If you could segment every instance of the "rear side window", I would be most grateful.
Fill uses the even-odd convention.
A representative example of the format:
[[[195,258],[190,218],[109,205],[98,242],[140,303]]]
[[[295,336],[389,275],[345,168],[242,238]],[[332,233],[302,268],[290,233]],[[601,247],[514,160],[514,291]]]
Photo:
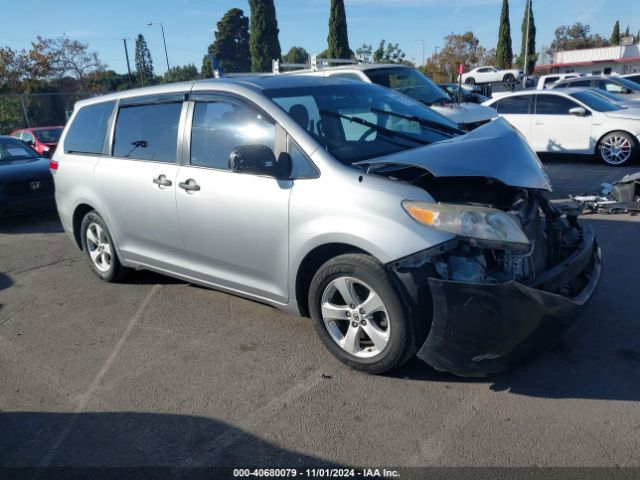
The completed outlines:
[[[502,99],[495,103],[495,107],[498,113],[503,114],[528,114],[531,96],[529,95],[525,95],[521,96],[516,96]]]
[[[146,105],[138,105],[121,107],[118,114],[115,129],[113,151],[113,156],[118,157],[171,163],[176,162],[178,128],[182,107],[181,103],[166,103]]]
[[[64,153],[102,154],[102,152],[109,118],[116,102],[112,101],[89,105],[81,108],[76,115],[66,135],[64,143]]]

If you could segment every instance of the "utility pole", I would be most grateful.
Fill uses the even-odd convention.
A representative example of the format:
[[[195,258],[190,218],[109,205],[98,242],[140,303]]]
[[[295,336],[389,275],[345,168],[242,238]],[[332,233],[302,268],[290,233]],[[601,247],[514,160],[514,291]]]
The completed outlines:
[[[527,0],[527,8],[526,13],[527,11],[526,21],[527,25],[525,39],[525,48],[524,52],[525,52],[523,61],[524,79],[523,81],[526,85],[526,79],[528,75],[528,56],[529,38],[530,20],[531,0]]]
[[[164,46],[165,54],[167,69],[167,80],[169,79],[170,73],[170,69],[167,50],[165,34],[162,22],[148,22],[147,26],[151,26],[154,24],[159,24],[161,28]]]
[[[415,42],[420,42],[422,46],[422,56],[421,61],[422,61],[421,65],[425,65],[425,44],[423,40],[415,40]]]
[[[128,52],[127,43],[126,38],[121,39],[123,40],[124,47],[126,59],[128,73],[129,87],[130,88],[132,88],[132,79],[130,66],[130,62]]]

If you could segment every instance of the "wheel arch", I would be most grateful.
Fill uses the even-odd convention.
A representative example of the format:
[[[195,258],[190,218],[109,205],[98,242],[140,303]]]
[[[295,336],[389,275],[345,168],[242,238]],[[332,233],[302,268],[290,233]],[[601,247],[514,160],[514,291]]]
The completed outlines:
[[[322,265],[329,260],[337,256],[349,253],[359,253],[368,255],[376,259],[376,257],[363,249],[347,243],[342,243],[334,242],[317,246],[307,253],[299,265],[296,273],[295,284],[295,292],[297,304],[301,315],[308,317],[310,316],[308,301],[308,294],[311,282],[315,274]]]
[[[638,139],[634,134],[629,131],[625,130],[621,128],[615,128],[604,133],[600,136],[596,143],[596,153],[599,146],[603,139],[608,135],[618,132],[623,133],[631,137],[636,147],[640,147],[640,145]]]
[[[72,219],[73,236],[78,247],[82,250],[81,227],[82,221],[86,214],[96,209],[90,205],[86,203],[82,203],[75,207],[73,214]]]

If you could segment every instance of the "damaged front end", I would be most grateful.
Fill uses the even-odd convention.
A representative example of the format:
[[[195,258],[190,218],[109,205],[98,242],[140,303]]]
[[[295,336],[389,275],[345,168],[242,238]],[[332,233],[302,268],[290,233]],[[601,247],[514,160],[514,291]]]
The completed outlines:
[[[502,212],[515,222],[526,237],[525,242],[497,242],[457,235],[453,240],[402,259],[389,265],[409,289],[410,296],[424,304],[427,296],[431,301],[429,306],[420,310],[432,312],[432,319],[426,340],[416,355],[437,369],[463,376],[485,376],[505,371],[533,352],[553,346],[576,321],[575,311],[591,297],[598,283],[601,269],[601,255],[592,230],[579,224],[575,216],[565,216],[544,197],[541,190],[512,187],[488,178],[459,177],[437,178],[425,172],[411,182],[425,189],[440,204],[470,205]],[[399,177],[412,175],[406,171],[396,172]]]

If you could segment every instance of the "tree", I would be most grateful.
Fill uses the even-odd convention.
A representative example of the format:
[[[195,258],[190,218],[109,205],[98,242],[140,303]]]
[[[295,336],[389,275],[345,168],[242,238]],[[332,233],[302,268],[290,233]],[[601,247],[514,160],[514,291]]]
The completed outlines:
[[[533,11],[532,10],[532,0],[527,0],[521,29],[522,33],[522,43],[521,52],[518,61],[518,66],[523,69],[527,76],[533,72],[537,58],[535,41],[536,33],[536,29]],[[525,63],[525,45],[527,51],[526,66]],[[528,30],[527,27],[527,20],[528,22]]]
[[[204,56],[201,74],[206,78],[211,78],[213,75],[211,61],[209,55],[211,55],[218,61],[221,69],[226,73],[241,72],[248,72],[251,68],[251,57],[249,43],[249,20],[241,9],[233,8],[226,12],[217,25],[217,29],[215,33],[215,40],[208,48],[208,54]]]
[[[0,47],[0,92],[18,92],[22,80],[27,74],[29,69],[28,64],[28,55],[24,50],[20,51],[16,51],[8,47]]]
[[[372,45],[363,43],[356,51],[355,54],[356,61],[357,60],[364,63],[373,63],[373,50]]]
[[[309,62],[309,53],[305,49],[301,47],[293,46],[286,54],[283,58],[285,63],[296,63],[300,64]]]
[[[445,37],[445,44],[438,56],[439,63],[445,72],[449,72],[451,78],[457,76],[458,66],[463,63],[467,71],[474,68],[486,58],[486,49],[480,45],[479,39],[471,32],[467,32],[463,34],[452,34]]]
[[[630,25],[628,25],[626,29],[625,34],[624,36],[627,37],[631,36],[630,31]]]
[[[511,68],[513,57],[511,34],[510,30],[509,7],[508,0],[503,0],[500,22],[498,42],[496,50],[496,67],[504,69]]]
[[[148,83],[154,79],[154,71],[150,51],[145,39],[142,34],[138,34],[135,41],[135,62],[137,74],[142,84]]]
[[[344,0],[331,0],[331,9],[329,23],[328,46],[328,50],[327,54],[329,58],[348,59],[352,57],[353,53],[349,46],[346,15],[344,4]]]
[[[597,34],[593,35],[590,32],[590,26],[578,22],[569,26],[560,26],[555,31],[555,37],[550,46],[551,50],[558,51],[604,47],[609,45],[609,41]]]
[[[373,59],[374,63],[405,63],[408,61],[405,60],[406,54],[400,49],[398,44],[387,43],[384,39],[380,41],[379,46],[373,53]]]
[[[175,82],[196,80],[200,78],[200,74],[198,70],[194,64],[188,64],[190,65],[172,67],[169,72],[164,75],[165,81],[171,81]]]
[[[619,45],[620,43],[620,25],[618,20],[617,20],[614,25],[610,41],[612,45]]]
[[[88,51],[88,45],[64,36],[53,39],[38,36],[36,42],[32,42],[32,46],[28,54],[30,63],[30,69],[33,75],[39,78],[60,78],[66,75],[71,75],[83,84],[87,74],[94,71],[102,71],[105,67],[99,59],[97,53]]]
[[[278,37],[279,32],[277,23],[275,7],[272,0],[249,0],[251,15],[251,38],[250,42],[251,62],[251,69],[255,72],[267,72],[272,70],[272,61],[281,59],[281,49]]]

